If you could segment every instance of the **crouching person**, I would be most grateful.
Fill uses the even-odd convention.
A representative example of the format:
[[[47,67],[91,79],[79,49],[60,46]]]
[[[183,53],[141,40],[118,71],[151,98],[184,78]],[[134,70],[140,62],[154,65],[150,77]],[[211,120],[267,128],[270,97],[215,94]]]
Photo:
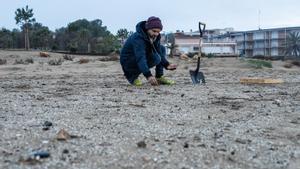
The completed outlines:
[[[129,37],[125,43],[121,51],[120,58],[120,62],[126,78],[130,83],[136,86],[141,86],[142,84],[141,80],[138,78],[140,74],[143,74],[151,85],[157,85],[161,84],[166,85],[171,85],[175,84],[175,81],[168,79],[164,77],[164,69],[169,70],[175,70],[177,67],[177,65],[169,63],[166,57],[166,51],[165,47],[160,44],[160,32],[162,31],[163,27],[160,19],[156,17],[150,17],[147,21],[143,21],[138,23],[136,27],[136,32]],[[149,69],[155,66],[155,75],[154,77]]]

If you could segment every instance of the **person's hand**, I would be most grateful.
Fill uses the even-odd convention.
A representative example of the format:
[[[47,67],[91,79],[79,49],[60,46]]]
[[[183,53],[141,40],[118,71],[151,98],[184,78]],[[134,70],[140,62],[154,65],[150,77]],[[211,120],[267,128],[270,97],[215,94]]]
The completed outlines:
[[[175,64],[169,64],[167,68],[167,70],[175,70],[177,67],[177,65]]]
[[[150,84],[154,86],[157,86],[158,84],[158,83],[155,77],[151,76],[149,77],[147,78],[149,79],[147,79]]]

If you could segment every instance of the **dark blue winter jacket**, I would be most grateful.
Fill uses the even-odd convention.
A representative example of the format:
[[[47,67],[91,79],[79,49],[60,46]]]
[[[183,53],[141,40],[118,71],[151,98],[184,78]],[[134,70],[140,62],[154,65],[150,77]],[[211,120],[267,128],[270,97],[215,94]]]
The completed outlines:
[[[120,58],[120,62],[124,71],[126,76],[126,72],[129,73],[143,73],[143,75],[147,78],[151,76],[152,76],[150,69],[152,67],[157,65],[161,63],[165,68],[169,65],[169,63],[163,55],[161,48],[160,42],[161,36],[159,35],[156,39],[152,45],[146,31],[145,26],[146,21],[141,21],[143,22],[138,23],[136,27],[136,32],[129,37],[126,41],[121,51]]]

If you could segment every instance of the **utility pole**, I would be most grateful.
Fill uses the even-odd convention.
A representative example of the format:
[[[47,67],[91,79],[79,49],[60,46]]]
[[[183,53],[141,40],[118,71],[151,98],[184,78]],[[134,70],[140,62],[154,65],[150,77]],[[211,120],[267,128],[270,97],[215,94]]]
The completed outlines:
[[[260,31],[261,27],[261,20],[260,22],[261,18],[261,10],[259,8],[258,13],[258,28]]]

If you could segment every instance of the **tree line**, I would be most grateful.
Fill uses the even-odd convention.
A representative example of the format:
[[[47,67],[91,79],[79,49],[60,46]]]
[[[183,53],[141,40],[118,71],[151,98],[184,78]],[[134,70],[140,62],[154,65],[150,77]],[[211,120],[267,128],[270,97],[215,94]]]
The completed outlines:
[[[20,8],[15,11],[15,18],[16,24],[20,25],[20,29],[15,29],[11,30],[4,28],[0,29],[0,48],[5,49],[27,49],[25,50],[33,49],[57,51],[61,51],[75,53],[87,53],[104,54],[108,54],[112,52],[119,51],[121,46],[124,41],[132,32],[130,32],[126,29],[118,29],[117,35],[113,35],[102,22],[99,18],[91,21],[84,19],[80,19],[70,23],[66,27],[62,27],[52,32],[47,26],[45,26],[41,23],[36,22],[36,19],[32,16],[34,16],[33,10],[27,6],[24,8]]]

